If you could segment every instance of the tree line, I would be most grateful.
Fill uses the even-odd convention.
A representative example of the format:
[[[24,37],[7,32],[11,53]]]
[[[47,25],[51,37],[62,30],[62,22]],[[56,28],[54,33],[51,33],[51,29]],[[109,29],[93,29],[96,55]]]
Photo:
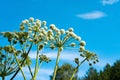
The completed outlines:
[[[111,65],[107,63],[103,69],[98,71],[96,68],[90,67],[84,76],[79,78],[78,75],[77,71],[76,74],[73,79],[74,80],[120,80],[120,60],[116,60],[113,65]],[[72,72],[73,72],[75,68],[70,64],[63,64],[62,66],[58,68],[56,76],[56,79],[54,80],[69,80],[70,77]],[[50,76],[51,78],[53,77],[51,76]]]
[[[98,70],[92,67],[88,69],[90,70],[87,71],[85,76],[78,80],[120,80],[120,60],[116,60],[116,63],[115,61],[113,65],[107,64],[105,66],[103,69],[104,70],[96,71]]]

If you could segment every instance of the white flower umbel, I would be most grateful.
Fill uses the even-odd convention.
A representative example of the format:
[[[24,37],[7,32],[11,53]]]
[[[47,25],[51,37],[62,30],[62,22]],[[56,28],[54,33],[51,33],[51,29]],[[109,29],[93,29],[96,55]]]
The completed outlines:
[[[46,24],[48,23],[46,21],[42,21],[38,19],[35,20],[35,22],[33,17],[31,17],[30,16],[29,21],[28,20],[24,20],[21,24],[21,26],[25,26],[24,27],[20,27],[21,31],[23,31],[23,30],[27,32],[29,36],[29,40],[28,40],[30,44],[31,42],[31,47],[32,45],[36,45],[37,49],[36,60],[34,74],[32,79],[36,80],[37,72],[38,74],[38,70],[39,66],[38,68],[39,64],[38,66],[39,63],[38,62],[39,58],[38,60],[39,52],[43,47],[48,46],[46,45],[50,43],[48,43],[50,39],[51,41],[55,39],[53,38],[52,34],[53,36],[53,31],[49,29],[48,31]],[[56,47],[53,45],[55,44],[51,45],[51,49],[52,48]]]
[[[50,25],[50,30],[48,30],[48,36],[53,38],[55,38],[51,40],[49,39],[50,48],[53,49],[57,48],[58,49],[58,53],[57,56],[58,54],[56,61],[56,65],[54,69],[54,71],[53,80],[55,79],[57,68],[59,61],[61,51],[63,51],[65,47],[66,48],[69,47],[70,48],[74,48],[72,47],[78,48],[78,50],[80,49],[78,47],[80,46],[81,37],[77,36],[73,31],[75,30],[73,28],[69,28],[69,29],[65,31],[64,29],[60,29],[58,28],[53,24]],[[81,45],[80,51],[83,51],[84,49],[85,48]]]

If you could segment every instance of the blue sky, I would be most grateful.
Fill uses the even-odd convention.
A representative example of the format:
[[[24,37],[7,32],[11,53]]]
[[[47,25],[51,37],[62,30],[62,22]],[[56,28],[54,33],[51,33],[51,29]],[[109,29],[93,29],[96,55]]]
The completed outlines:
[[[113,64],[114,61],[120,57],[120,36],[119,38],[120,32],[120,24],[119,26],[120,20],[120,9],[119,11],[120,5],[120,1],[118,0],[3,0],[1,1],[0,2],[0,32],[7,31],[14,31],[19,29],[19,25],[22,20],[27,19],[30,17],[32,17],[47,21],[48,26],[53,23],[59,28],[69,29],[67,28],[72,27],[73,27],[75,31],[75,33],[81,36],[83,40],[87,42],[86,48],[98,54],[100,60],[101,61],[97,64],[93,66],[99,68],[97,69],[102,69],[105,65],[107,63]],[[42,75],[42,77],[38,77],[42,80],[49,80],[49,76],[52,72],[53,67],[50,66],[52,64],[54,65],[55,61],[54,63],[55,56],[54,54],[50,54],[47,56],[50,56],[53,60],[53,62],[48,64],[43,64],[41,69],[41,73],[38,74]],[[65,55],[61,55],[62,61],[61,59],[61,64],[64,62],[69,62],[73,64],[71,59],[69,59],[73,56],[77,56],[77,54],[74,55],[74,52],[71,52],[71,54]],[[88,68],[89,68],[87,63],[86,63],[81,66],[81,67],[78,74],[79,76],[84,74]],[[62,53],[70,53],[70,52],[66,50],[66,51]],[[15,80],[19,78],[21,74],[19,74]],[[0,40],[1,45],[5,43],[2,43]],[[69,58],[65,56],[69,56],[70,58]],[[32,56],[33,60],[34,62],[34,56],[33,58]],[[42,51],[46,53],[48,52]],[[31,55],[33,56],[32,52]],[[50,67],[48,67],[49,64]]]

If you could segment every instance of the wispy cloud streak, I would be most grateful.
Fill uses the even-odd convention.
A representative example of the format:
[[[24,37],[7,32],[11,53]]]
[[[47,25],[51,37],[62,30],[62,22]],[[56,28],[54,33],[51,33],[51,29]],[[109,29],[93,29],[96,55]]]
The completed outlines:
[[[63,60],[73,61],[75,59],[73,58],[79,57],[79,53],[80,55],[79,51],[78,53],[72,52],[62,52],[60,56],[60,59]],[[51,59],[56,59],[57,55],[57,52],[47,52],[49,53],[44,53],[44,55],[45,55]],[[34,50],[30,55],[29,55],[31,59],[35,59],[36,57]]]
[[[119,0],[102,0],[102,4],[105,5],[109,4],[107,5],[113,5],[115,3],[119,2]]]
[[[94,11],[92,12],[91,12],[80,14],[77,15],[78,18],[87,19],[98,19],[106,16],[106,14],[102,12],[98,11]]]

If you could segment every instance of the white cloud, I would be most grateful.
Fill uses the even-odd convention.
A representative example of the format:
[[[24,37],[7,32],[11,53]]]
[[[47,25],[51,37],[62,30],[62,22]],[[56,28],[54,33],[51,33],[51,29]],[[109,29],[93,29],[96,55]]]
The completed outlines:
[[[53,73],[53,69],[50,69],[40,68],[39,72],[41,73],[38,73],[43,75],[46,74],[47,75],[51,75]],[[27,67],[25,67],[21,69],[26,73],[30,72],[29,71]],[[34,72],[34,68],[32,67],[31,66],[31,71]]]
[[[101,18],[106,16],[106,14],[102,12],[98,11],[95,11],[91,12],[82,14],[78,14],[77,17],[84,19],[96,19]]]
[[[119,0],[102,0],[102,4],[105,5],[109,4],[110,5],[114,4],[115,3],[119,2]]]
[[[37,78],[36,80],[49,80],[49,76],[52,75],[53,71],[53,69],[49,69],[41,68],[40,69],[38,73]],[[30,80],[31,76],[27,67],[25,67],[21,69],[23,70],[25,75],[28,80]],[[19,72],[17,78],[21,78],[22,76],[21,72],[20,74]],[[32,66],[31,68],[32,72],[34,72],[34,68]]]
[[[78,57],[80,53],[76,52],[62,52],[60,56],[60,58],[61,60],[72,61],[74,60],[74,58]],[[57,52],[47,52],[49,53],[44,53],[44,55],[45,55],[51,59],[56,59],[57,57]],[[34,52],[30,53],[30,55],[29,55],[31,59],[35,59],[36,57],[35,53],[37,52],[32,51]]]
[[[38,71],[41,73],[38,74],[42,74],[43,76],[43,74],[50,75],[53,73],[53,69],[46,69],[42,68]]]

